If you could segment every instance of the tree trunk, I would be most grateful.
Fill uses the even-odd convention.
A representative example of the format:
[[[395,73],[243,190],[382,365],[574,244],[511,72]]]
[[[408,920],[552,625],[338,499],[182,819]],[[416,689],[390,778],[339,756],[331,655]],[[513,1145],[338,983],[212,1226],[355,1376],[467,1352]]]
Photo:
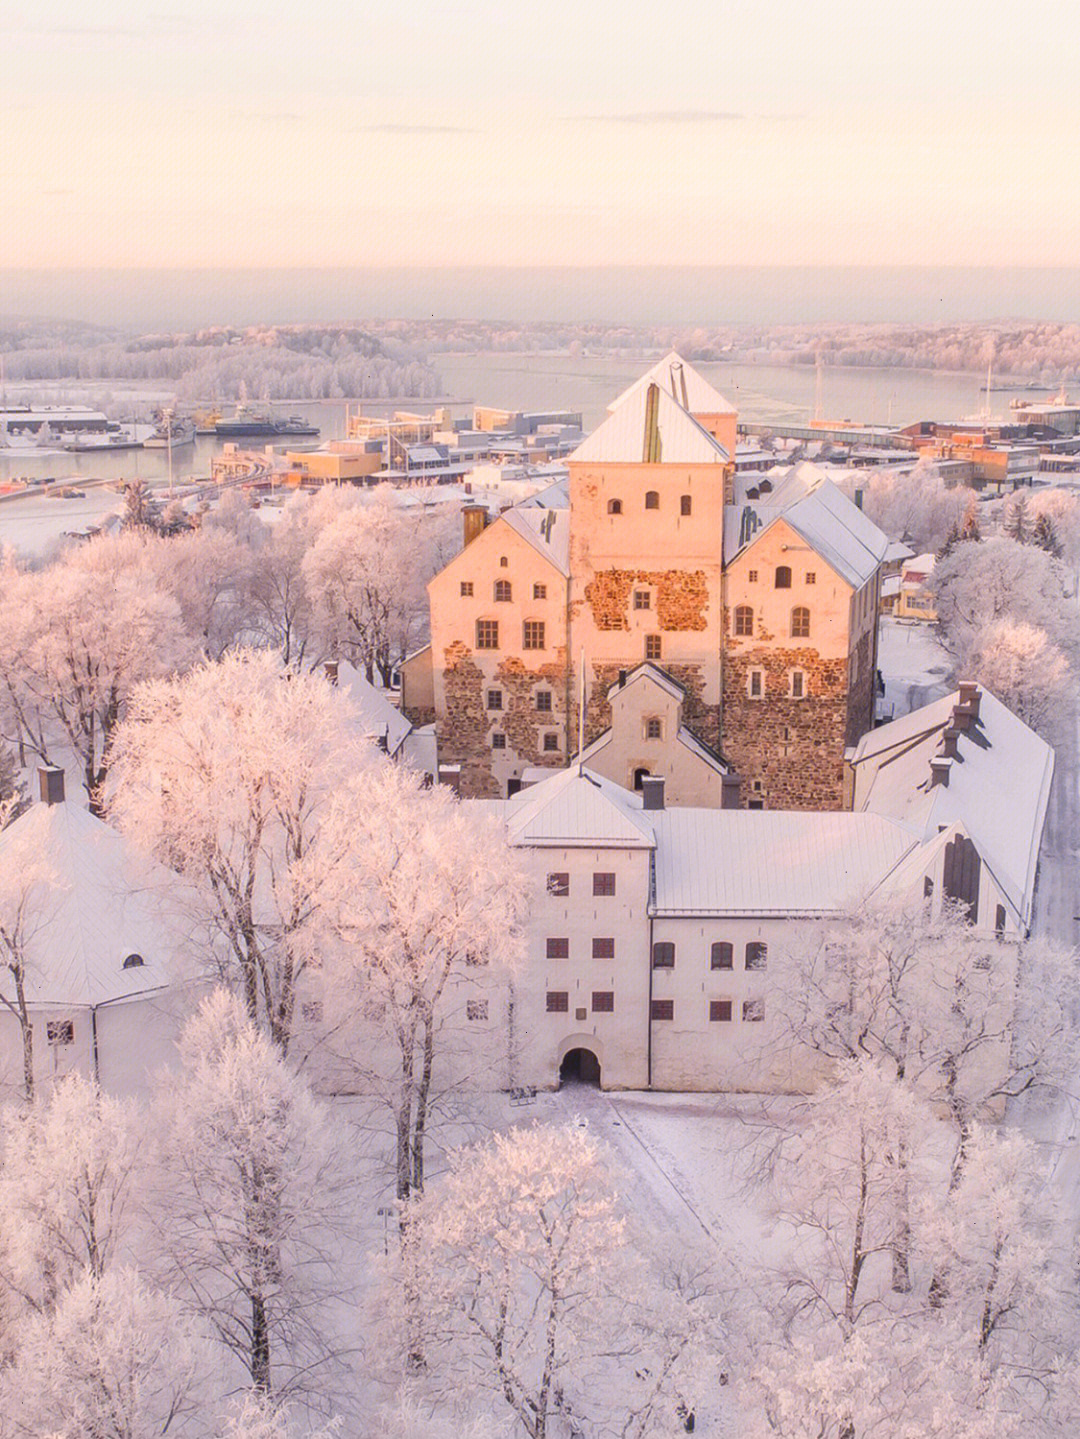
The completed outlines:
[[[892,1248],[892,1288],[895,1293],[911,1293],[910,1260],[911,1228],[910,1221],[909,1166],[909,1151],[906,1133],[902,1129],[898,1137],[897,1158],[899,1177],[898,1212],[896,1223],[896,1232]]]
[[[264,1394],[269,1395],[271,1390],[270,1379],[270,1339],[268,1318],[264,1299],[258,1294],[253,1294],[251,1300],[251,1309],[252,1313],[250,1371],[254,1388]]]
[[[417,1096],[416,1113],[412,1137],[412,1152],[411,1179],[413,1192],[417,1194],[422,1192],[424,1184],[424,1152],[434,1053],[434,1039],[432,1018],[429,1014],[425,1019],[423,1031],[423,1058],[422,1071]]]

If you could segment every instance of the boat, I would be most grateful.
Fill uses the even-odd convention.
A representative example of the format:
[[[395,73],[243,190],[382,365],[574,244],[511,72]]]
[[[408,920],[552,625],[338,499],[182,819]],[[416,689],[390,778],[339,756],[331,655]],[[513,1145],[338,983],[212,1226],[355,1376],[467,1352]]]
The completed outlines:
[[[215,406],[208,410],[196,410],[192,416],[197,436],[216,435],[216,426],[222,419],[221,409]]]
[[[279,437],[318,436],[319,430],[298,416],[291,416],[286,422],[276,419],[266,412],[254,410],[238,404],[235,416],[227,420],[218,420],[213,431],[219,439],[258,437],[272,438]]]
[[[320,430],[302,417],[298,416],[290,416],[287,420],[280,422],[278,426],[278,434],[283,436],[308,437],[318,437]]]
[[[100,452],[105,451],[121,451],[142,448],[144,441],[136,438],[134,434],[125,430],[103,434],[87,434],[75,439],[66,441],[61,445],[64,451],[74,453]]]
[[[194,424],[186,418],[177,416],[157,418],[153,434],[144,441],[145,448],[174,449],[194,443],[196,432]]]

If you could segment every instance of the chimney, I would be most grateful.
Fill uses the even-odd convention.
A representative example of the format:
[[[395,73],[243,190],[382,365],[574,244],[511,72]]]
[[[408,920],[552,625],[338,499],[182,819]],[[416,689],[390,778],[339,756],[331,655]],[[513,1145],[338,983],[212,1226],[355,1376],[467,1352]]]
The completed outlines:
[[[943,756],[938,756],[931,759],[930,763],[931,771],[931,788],[937,786],[948,787],[953,760]]]
[[[951,722],[951,726],[959,732],[965,732],[970,729],[972,721],[972,714],[970,709],[958,704],[953,707]]]
[[[642,462],[647,463],[660,463],[662,448],[658,420],[660,388],[654,383],[650,383],[647,390]]]
[[[958,759],[958,741],[961,731],[951,726],[945,729],[943,733],[943,740],[942,757],[949,759]]]
[[[978,721],[980,708],[980,689],[977,682],[967,681],[960,681],[958,686],[959,692],[959,704],[970,714],[972,719]]]
[[[324,662],[324,672],[326,677],[332,685],[337,685],[339,676],[339,662],[336,660],[328,660]]]
[[[452,788],[455,793],[460,793],[461,764],[440,764],[438,771],[439,783]]]
[[[485,507],[471,504],[463,507],[462,511],[463,527],[463,543],[466,547],[483,532],[487,523],[487,512]]]
[[[65,801],[65,775],[63,769],[55,766],[42,766],[38,768],[40,801],[48,805],[60,804]]]
[[[642,778],[643,809],[647,811],[660,811],[665,809],[665,780],[664,776],[647,775]]]
[[[721,785],[721,810],[737,810],[740,804],[741,788],[741,777],[734,773],[729,773],[722,776]]]

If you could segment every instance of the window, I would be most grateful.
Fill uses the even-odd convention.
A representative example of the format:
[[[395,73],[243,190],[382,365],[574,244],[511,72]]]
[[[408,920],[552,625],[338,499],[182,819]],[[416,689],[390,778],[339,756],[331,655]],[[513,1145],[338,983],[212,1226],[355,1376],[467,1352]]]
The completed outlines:
[[[592,1011],[595,1013],[612,1013],[614,1009],[614,997],[613,992],[609,991],[592,993]]]
[[[615,942],[613,937],[594,937],[592,941],[592,958],[597,959],[613,959],[615,955]]]
[[[460,584],[460,593],[462,597],[471,597],[474,593],[474,585],[472,581],[462,581]]]
[[[754,631],[753,622],[753,610],[751,606],[740,605],[735,608],[735,636],[753,636]]]
[[[673,968],[675,964],[675,943],[668,941],[660,941],[653,944],[653,968]]]
[[[552,696],[551,692],[545,691],[538,691],[535,696],[536,710],[539,712],[551,713],[552,709]]]
[[[933,879],[929,876],[924,876],[924,882],[923,893],[924,899],[932,899],[934,891],[934,884]]]
[[[491,737],[491,746],[493,750],[506,750],[506,735],[499,732],[494,732]]]
[[[546,958],[551,959],[564,959],[569,958],[569,941],[567,937],[548,937],[546,943]]]
[[[570,887],[569,872],[552,872],[547,875],[547,894],[557,897],[565,897],[569,895]]]
[[[1006,923],[1006,911],[1003,905],[997,905],[995,913],[995,932],[999,937],[1005,934]]]
[[[311,1024],[317,1024],[322,1023],[324,1013],[322,1000],[310,1000],[302,1003],[301,1008],[301,1015],[304,1022]]]
[[[648,491],[645,496],[645,506],[646,510],[659,510],[659,494],[655,491]]]
[[[680,514],[683,516],[689,516],[692,512],[692,497],[688,495],[684,495],[680,497]]]
[[[810,638],[810,612],[808,608],[803,606],[795,606],[791,612],[791,638]]]
[[[498,621],[489,620],[478,620],[476,626],[476,649],[481,650],[496,650],[499,646]]]
[[[496,602],[509,602],[512,598],[512,587],[510,582],[506,580],[500,580],[495,582],[494,587],[494,598]]]
[[[471,1021],[486,1021],[488,1017],[488,1001],[484,999],[471,999],[466,1001],[466,1018]]]
[[[543,621],[529,620],[524,622],[523,631],[523,649],[528,650],[543,650],[545,646],[545,625]]]
[[[763,1022],[765,1018],[765,1007],[764,1000],[752,999],[743,1002],[742,1011],[743,1022]]]
[[[764,693],[764,678],[763,671],[759,669],[751,669],[748,674],[748,694],[750,698],[761,698]]]
[[[508,567],[508,559],[506,556],[502,556],[499,561],[500,567],[504,568]]]
[[[667,999],[655,999],[651,1001],[650,1016],[652,1020],[673,1020],[673,1000]]]
[[[650,634],[645,637],[645,660],[657,661],[662,658],[662,652],[661,637],[658,635]]]
[[[663,728],[662,719],[655,717],[648,717],[645,721],[645,733],[644,737],[648,740],[661,740],[663,737]]]
[[[546,993],[546,1013],[568,1013],[568,992],[550,992]]]
[[[710,969],[715,970],[733,970],[733,945],[729,942],[721,942],[712,943],[710,954]]]
[[[141,954],[135,953],[130,953],[123,959],[122,968],[126,970],[144,966],[145,962]]]
[[[503,694],[501,690],[494,689],[487,691],[486,706],[489,711],[501,711],[503,708]]]
[[[790,675],[790,696],[795,699],[800,699],[805,697],[805,675],[803,671],[799,670],[793,670]]]
[[[711,1000],[709,1004],[709,1022],[727,1022],[732,1020],[732,1000]]]
[[[778,566],[775,571],[775,578],[774,582],[776,588],[791,588],[791,569],[786,566]]]
[[[541,600],[546,599],[547,595],[546,584],[534,583],[533,588],[533,596],[534,600]]]
[[[805,579],[805,583],[808,585],[814,585],[816,582],[816,572],[806,572]]]
[[[651,609],[651,592],[647,590],[635,590],[633,593],[633,608],[637,611],[647,611]]]
[[[593,896],[614,896],[616,892],[616,877],[614,872],[593,872]]]
[[[615,498],[608,501],[607,508],[608,515],[621,515],[623,511],[622,500]]]
[[[543,742],[543,752],[548,753],[558,752],[559,742],[557,733],[552,732],[544,733]]]
[[[753,569],[748,571],[748,581],[755,584],[758,580],[758,571]]]
[[[62,1020],[48,1020],[46,1026],[47,1042],[51,1045],[68,1045],[74,1043],[74,1022],[70,1019]]]
[[[746,944],[745,957],[745,966],[746,970],[762,971],[766,969],[767,963],[767,943],[760,941],[753,941]]]

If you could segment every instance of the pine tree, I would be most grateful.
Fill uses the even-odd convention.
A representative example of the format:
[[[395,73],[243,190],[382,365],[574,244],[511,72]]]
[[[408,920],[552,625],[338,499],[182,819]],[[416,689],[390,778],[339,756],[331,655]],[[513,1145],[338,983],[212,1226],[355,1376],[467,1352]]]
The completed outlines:
[[[1032,534],[1032,543],[1044,550],[1055,558],[1061,558],[1062,549],[1050,518],[1047,514],[1043,513],[1037,516]]]
[[[1021,490],[1016,496],[1009,508],[1003,528],[1005,535],[1020,544],[1027,544],[1030,538],[1027,511],[1027,497]]]
[[[954,522],[950,529],[946,539],[942,546],[938,549],[936,557],[939,560],[947,558],[952,552],[956,544],[960,542],[962,535],[959,526]]]
[[[965,541],[971,541],[978,542],[981,538],[981,534],[975,500],[973,496],[969,501],[960,530],[960,540]]]

